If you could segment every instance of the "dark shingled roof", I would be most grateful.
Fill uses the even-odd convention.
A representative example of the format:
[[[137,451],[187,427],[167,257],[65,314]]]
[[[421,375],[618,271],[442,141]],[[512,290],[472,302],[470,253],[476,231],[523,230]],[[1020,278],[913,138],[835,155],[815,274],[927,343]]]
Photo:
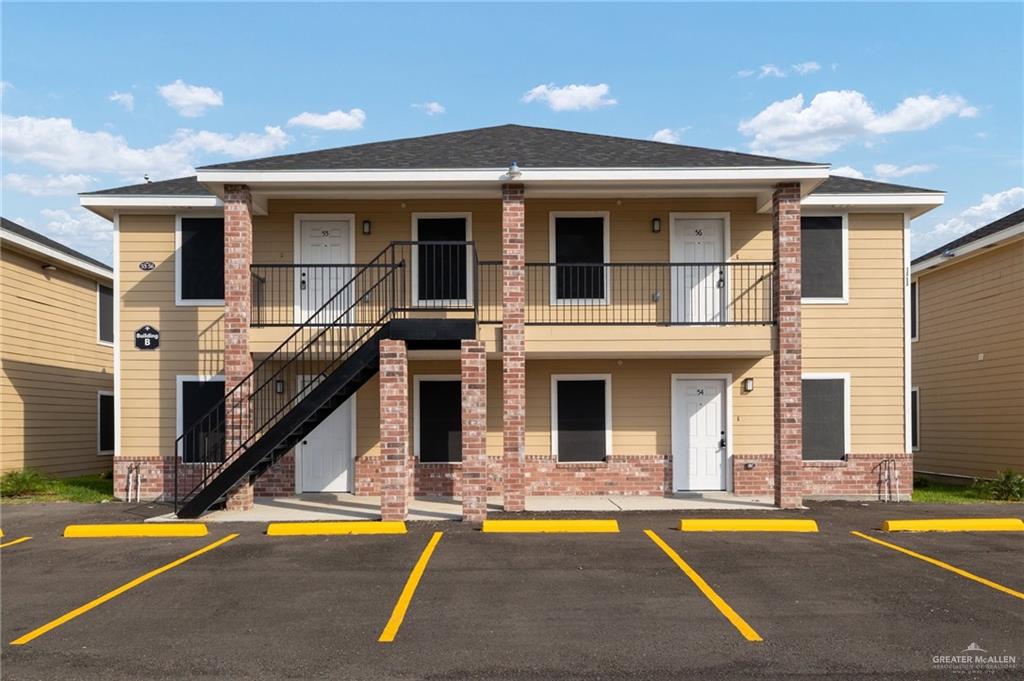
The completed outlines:
[[[886,183],[869,180],[859,179],[833,175],[815,189],[811,194],[846,194],[869,193],[944,193],[939,191]]]
[[[131,195],[154,196],[210,196],[214,195],[205,187],[197,182],[196,176],[187,177],[151,182],[114,188],[91,192],[85,192],[81,195]]]
[[[9,231],[41,245],[52,249],[102,268],[112,273],[112,268],[106,264],[45,236],[11,221],[6,218],[0,218],[0,224],[4,230]]]
[[[971,243],[982,238],[1012,227],[1024,222],[1024,207],[980,228],[947,243],[914,259],[911,264],[918,263],[950,250],[954,250]]]
[[[761,167],[815,165],[808,163],[741,153],[634,139],[518,125],[502,125],[471,130],[394,140],[205,166],[203,169],[300,170],[504,168],[515,160],[521,168],[622,168]]]

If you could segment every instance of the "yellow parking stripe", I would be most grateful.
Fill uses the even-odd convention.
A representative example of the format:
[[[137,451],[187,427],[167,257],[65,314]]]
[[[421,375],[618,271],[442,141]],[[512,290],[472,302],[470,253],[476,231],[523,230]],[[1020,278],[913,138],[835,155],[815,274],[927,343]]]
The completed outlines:
[[[679,530],[689,532],[789,532],[812,533],[818,532],[818,525],[814,520],[804,519],[682,519]]]
[[[414,595],[419,582],[436,547],[444,532],[439,531],[434,533],[411,572],[388,621],[377,642],[386,643],[393,642],[403,621],[410,603]]]
[[[405,534],[407,530],[404,522],[400,521],[328,521],[326,522],[278,522],[269,524],[265,533],[269,536],[296,536],[386,534]]]
[[[617,521],[613,519],[585,520],[485,520],[482,527],[482,532],[497,533],[616,533],[620,531]]]
[[[239,534],[231,534],[200,549],[137,578],[44,625],[12,641],[10,645],[23,645],[128,591],[152,578],[179,566],[236,538]]]
[[[23,537],[4,543],[0,544],[0,548],[4,548],[25,542],[32,539],[31,535],[30,536]]]
[[[733,610],[691,566],[685,562],[681,556],[650,529],[646,529],[645,532],[649,538],[667,554],[672,560],[691,580],[698,588],[733,625],[744,637],[748,642],[759,642],[763,641],[762,637],[737,613]]]
[[[853,530],[851,534],[885,547],[908,555],[994,589],[1008,594],[1024,601],[1024,593],[1015,590],[971,573],[944,562],[859,532]]]
[[[1024,520],[1017,518],[967,518],[963,519],[900,520],[887,520],[883,522],[881,530],[888,532],[907,531],[924,532],[928,531],[943,532],[970,531],[1015,531],[1024,532]]]
[[[67,538],[111,538],[134,537],[161,538],[172,537],[202,537],[208,534],[206,525],[202,523],[128,523],[119,524],[70,525],[66,527],[63,536]]]

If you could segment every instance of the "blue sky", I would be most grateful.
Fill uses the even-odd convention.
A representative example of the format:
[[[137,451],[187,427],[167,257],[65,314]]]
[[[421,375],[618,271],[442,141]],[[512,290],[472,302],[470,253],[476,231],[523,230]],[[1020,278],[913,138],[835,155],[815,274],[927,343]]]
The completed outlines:
[[[844,173],[948,191],[947,205],[914,222],[916,254],[1024,205],[1024,4],[989,4],[542,4],[374,5],[328,4],[4,4],[2,9],[3,214],[109,262],[112,250],[109,223],[77,207],[76,192],[188,174],[195,165],[512,122],[683,143],[832,163]]]

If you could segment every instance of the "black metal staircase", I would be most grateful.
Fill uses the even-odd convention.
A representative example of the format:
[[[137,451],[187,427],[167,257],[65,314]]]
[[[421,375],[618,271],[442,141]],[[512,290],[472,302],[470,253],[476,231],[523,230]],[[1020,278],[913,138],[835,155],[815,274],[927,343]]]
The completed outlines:
[[[352,267],[353,275],[325,300],[281,345],[256,365],[250,374],[227,392],[224,398],[176,439],[174,479],[175,513],[182,518],[195,518],[226,499],[228,492],[241,481],[255,479],[287,453],[378,372],[380,339],[401,338],[426,347],[476,335],[475,249],[472,242],[393,242],[369,263]],[[463,317],[452,319],[437,312],[460,312]]]

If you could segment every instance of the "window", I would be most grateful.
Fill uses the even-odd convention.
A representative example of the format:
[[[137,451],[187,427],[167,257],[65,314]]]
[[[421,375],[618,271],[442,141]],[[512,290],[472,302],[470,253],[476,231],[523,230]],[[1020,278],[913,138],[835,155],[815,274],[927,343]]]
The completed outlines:
[[[220,217],[179,217],[176,265],[176,283],[177,303],[187,305],[223,305],[224,289],[224,220]]]
[[[804,216],[801,221],[801,258],[802,270],[801,275],[802,297],[804,303],[843,303],[847,301],[847,228],[845,216]]]
[[[610,376],[604,375],[552,376],[552,449],[557,460],[563,462],[604,462],[611,449],[611,425]]]
[[[178,435],[188,433],[181,446],[182,462],[189,463],[223,460],[224,451],[225,413],[223,400],[225,393],[223,377],[213,377],[209,378],[178,376]],[[220,407],[218,411],[210,413],[219,403]],[[196,431],[192,430],[198,423],[200,427]]]
[[[912,387],[910,395],[910,413],[911,447],[913,451],[918,451],[920,446],[920,406],[919,389],[916,387]]]
[[[607,303],[608,275],[604,264],[609,260],[608,213],[551,213],[550,253],[556,266],[552,268],[551,304],[567,302],[602,304]]]
[[[918,338],[918,281],[913,281],[910,285],[909,299],[910,315],[909,323],[911,340],[915,342]]]
[[[414,272],[415,300],[419,303],[435,303],[468,302],[470,285],[468,262],[469,253],[465,243],[470,237],[470,217],[466,214],[433,214],[429,215],[414,215],[414,241],[428,242],[417,246],[414,259]]]
[[[98,326],[98,342],[112,344],[114,340],[113,301],[113,289],[101,284],[97,284],[98,303],[97,304]]]
[[[113,392],[100,391],[97,395],[97,422],[98,426],[97,445],[99,454],[112,454],[115,447],[115,417]]]
[[[850,439],[849,406],[849,376],[845,374],[804,374],[802,384],[803,414],[803,459],[808,460],[844,460],[848,452]]]
[[[457,376],[420,376],[415,378],[417,409],[415,413],[415,437],[414,446],[416,454],[420,461],[426,463],[457,463],[462,461],[461,382]]]

